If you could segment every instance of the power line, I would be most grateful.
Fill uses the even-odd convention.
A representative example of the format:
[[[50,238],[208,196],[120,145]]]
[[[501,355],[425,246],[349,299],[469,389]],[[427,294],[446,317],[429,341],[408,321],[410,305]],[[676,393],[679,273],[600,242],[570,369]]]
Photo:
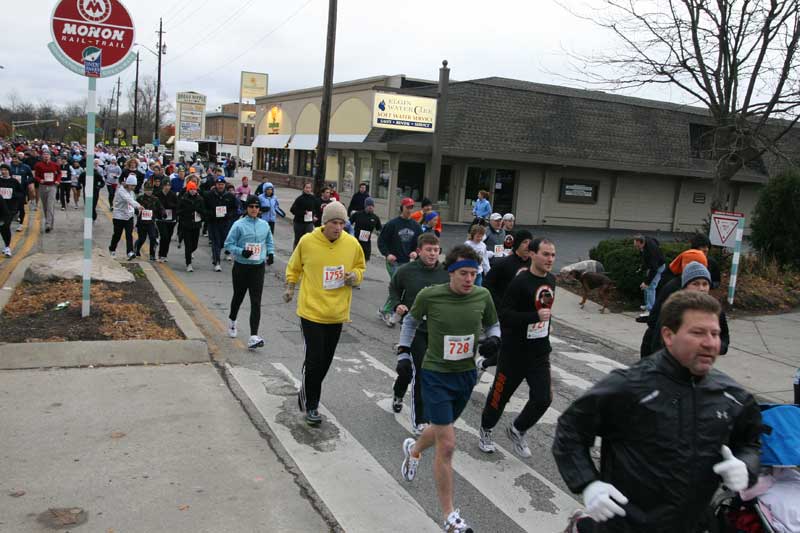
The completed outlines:
[[[173,17],[179,13],[185,7],[194,0],[179,0],[174,4],[162,15],[162,19],[165,19]]]
[[[171,30],[175,31],[174,30],[184,24],[189,20],[203,8],[211,0],[206,0],[200,4],[196,9],[186,16],[181,19],[177,24],[171,26]]]

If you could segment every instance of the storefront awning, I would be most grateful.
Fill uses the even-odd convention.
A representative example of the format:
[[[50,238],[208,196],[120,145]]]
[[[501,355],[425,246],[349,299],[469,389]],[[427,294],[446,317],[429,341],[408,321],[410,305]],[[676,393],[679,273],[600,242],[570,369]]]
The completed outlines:
[[[260,135],[256,136],[252,144],[252,148],[285,148],[292,136],[288,134],[271,134],[269,135]]]
[[[331,143],[335,142],[342,143],[362,143],[365,139],[367,134],[331,134],[329,137],[329,142]]]
[[[318,134],[295,134],[292,138],[290,144],[290,148],[296,150],[316,150],[318,143]],[[329,143],[333,143],[337,142],[342,143],[362,143],[367,136],[364,134],[329,134]]]

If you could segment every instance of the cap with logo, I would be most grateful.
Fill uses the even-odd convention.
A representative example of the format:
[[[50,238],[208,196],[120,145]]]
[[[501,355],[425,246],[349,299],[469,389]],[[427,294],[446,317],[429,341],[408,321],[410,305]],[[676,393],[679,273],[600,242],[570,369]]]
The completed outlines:
[[[413,207],[415,203],[413,199],[409,197],[406,197],[401,200],[401,206],[406,207]]]
[[[501,214],[497,213],[492,213],[490,216],[490,220],[493,221],[498,220],[502,220],[503,218],[503,216]]]

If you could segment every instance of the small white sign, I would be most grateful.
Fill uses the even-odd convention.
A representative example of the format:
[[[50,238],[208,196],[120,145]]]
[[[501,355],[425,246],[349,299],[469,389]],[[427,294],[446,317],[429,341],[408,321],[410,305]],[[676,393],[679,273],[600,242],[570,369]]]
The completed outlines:
[[[740,219],[744,222],[744,214],[736,212],[712,211],[711,223],[710,227],[709,238],[712,245],[721,246],[731,248],[735,247],[736,241],[736,231]]]

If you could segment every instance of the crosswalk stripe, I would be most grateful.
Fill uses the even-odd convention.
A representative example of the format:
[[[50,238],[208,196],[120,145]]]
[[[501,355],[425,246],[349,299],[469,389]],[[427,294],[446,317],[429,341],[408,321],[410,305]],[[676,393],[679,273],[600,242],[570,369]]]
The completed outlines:
[[[615,369],[622,369],[629,368],[625,365],[609,358],[596,354],[588,352],[564,351],[558,351],[554,353],[562,355],[571,359],[580,361],[584,363],[588,366],[606,374]]]
[[[286,385],[285,381],[276,377],[265,377],[260,372],[242,367],[231,367],[230,372],[251,400],[309,482],[345,531],[381,531],[387,529],[387,517],[390,517],[390,529],[399,531],[432,532],[441,530],[422,508],[329,411],[320,404],[319,409],[326,417],[325,424],[335,428],[337,436],[317,447],[297,440],[291,429],[278,421],[283,413],[287,396],[271,394],[269,390],[278,390]],[[297,386],[299,382],[283,364],[272,364]],[[343,490],[343,483],[347,483],[347,490]]]
[[[497,444],[498,453],[489,461],[483,461],[473,458],[468,452],[454,455],[453,466],[456,471],[522,528],[528,531],[556,531],[562,528],[570,514],[579,504],[571,497],[535,470]],[[372,367],[394,379],[395,373],[380,361],[361,349],[359,352]],[[384,398],[376,402],[381,408],[392,415],[399,424],[408,430],[408,425],[404,424],[399,414],[394,414],[391,408],[391,398]],[[462,418],[455,422],[455,428],[468,433],[477,440],[479,436],[478,431],[467,424]],[[533,495],[526,486],[532,483],[543,486],[547,489]],[[542,492],[550,492],[550,497],[545,496]],[[537,508],[530,508],[535,500]]]

